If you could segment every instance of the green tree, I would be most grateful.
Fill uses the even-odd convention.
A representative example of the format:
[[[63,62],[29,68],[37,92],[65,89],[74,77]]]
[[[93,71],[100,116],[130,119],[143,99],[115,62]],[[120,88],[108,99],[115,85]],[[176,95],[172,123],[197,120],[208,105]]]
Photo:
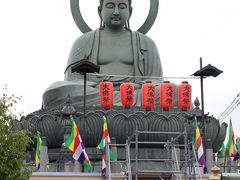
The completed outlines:
[[[7,86],[5,86],[0,97],[0,180],[24,180],[29,178],[30,172],[25,167],[24,159],[26,158],[27,148],[31,142],[30,136],[30,132],[26,130],[18,131],[13,131],[12,129],[14,125],[17,121],[17,116],[12,113],[15,109],[14,107],[20,98],[13,95],[7,95]]]

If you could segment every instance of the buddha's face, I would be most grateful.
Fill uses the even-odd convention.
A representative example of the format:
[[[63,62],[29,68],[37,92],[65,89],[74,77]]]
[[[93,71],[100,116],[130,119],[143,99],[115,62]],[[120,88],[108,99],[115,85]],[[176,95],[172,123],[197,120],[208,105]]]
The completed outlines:
[[[127,0],[104,0],[101,12],[101,14],[104,24],[111,29],[121,29],[128,20],[130,16],[130,12],[129,1]]]

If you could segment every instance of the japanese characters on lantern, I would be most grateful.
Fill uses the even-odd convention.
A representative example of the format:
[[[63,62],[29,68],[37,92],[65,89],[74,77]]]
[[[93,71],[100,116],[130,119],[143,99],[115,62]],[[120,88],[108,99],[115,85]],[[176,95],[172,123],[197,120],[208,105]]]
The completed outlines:
[[[178,90],[178,107],[181,109],[185,110],[190,108],[191,107],[191,103],[192,89],[191,85],[187,84],[189,83],[185,81],[183,81],[182,84],[179,85]]]
[[[165,83],[160,84],[160,106],[162,109],[167,110],[173,107],[174,101],[174,85],[168,81],[163,82]],[[104,82],[100,82],[100,103],[103,109],[108,109],[112,107],[113,107],[114,101],[114,90],[113,83],[106,81],[102,81]],[[150,110],[154,108],[155,108],[156,100],[156,86],[150,82],[146,82],[146,83],[142,85],[141,94],[142,92],[142,105],[146,110]],[[178,87],[178,107],[183,110],[185,110],[190,109],[191,105],[192,88],[191,85],[189,85],[187,81],[183,81]],[[125,82],[120,85],[120,90],[121,102],[123,106],[127,108],[133,106],[134,102],[134,84],[130,82]]]
[[[100,103],[102,107],[102,108],[107,109],[113,107],[113,101],[114,97],[113,88],[113,83],[105,81],[101,82],[100,83]]]
[[[172,84],[168,81],[166,81],[160,85],[160,107],[166,110],[167,110],[173,107],[174,93],[174,88],[173,84]]]
[[[130,82],[125,82],[121,84],[120,87],[121,102],[124,107],[129,107],[133,105],[134,101],[134,84]]]
[[[155,106],[156,93],[156,89],[155,85],[150,82],[148,82],[142,85],[142,105],[146,110],[150,110],[154,108]]]

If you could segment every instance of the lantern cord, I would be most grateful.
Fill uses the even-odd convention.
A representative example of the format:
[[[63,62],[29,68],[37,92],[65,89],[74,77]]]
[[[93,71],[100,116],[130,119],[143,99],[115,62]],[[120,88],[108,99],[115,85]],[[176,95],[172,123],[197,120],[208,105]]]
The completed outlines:
[[[113,75],[103,74],[91,73],[86,74],[89,76],[104,77],[108,78],[111,77],[116,77],[131,78],[140,78],[148,80],[149,79],[165,80],[172,79],[197,79],[201,78],[197,76],[181,77],[167,77],[151,76],[138,76],[122,75]]]
[[[221,122],[233,112],[236,108],[236,107],[240,105],[240,93],[238,93],[237,96],[231,103],[223,112],[218,118],[219,121]]]

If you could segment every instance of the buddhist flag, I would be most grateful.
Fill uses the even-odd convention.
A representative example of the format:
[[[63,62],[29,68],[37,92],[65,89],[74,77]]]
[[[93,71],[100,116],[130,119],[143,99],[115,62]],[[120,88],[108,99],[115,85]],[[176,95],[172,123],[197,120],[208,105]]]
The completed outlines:
[[[91,168],[91,164],[85,149],[85,147],[83,143],[79,132],[75,122],[72,116],[70,118],[72,126],[72,130],[70,136],[64,144],[64,146],[68,148],[73,154],[73,158],[78,161],[88,170],[92,169]]]
[[[206,172],[206,164],[204,152],[203,147],[202,138],[200,134],[200,130],[198,126],[198,123],[196,117],[195,118],[195,126],[196,134],[194,140],[194,145],[197,152],[198,162],[198,163],[204,167],[204,168]]]
[[[235,144],[235,137],[233,129],[231,119],[230,122],[229,131],[228,142],[226,148],[226,149],[229,153],[229,156],[234,157],[235,153],[235,146],[234,148]]]
[[[240,153],[240,138],[237,138],[236,140],[236,144],[239,155]]]
[[[107,147],[106,145],[111,143],[109,134],[107,125],[107,121],[105,116],[103,116],[103,135],[101,140],[98,146],[99,149],[103,151],[102,160],[102,176],[105,176],[106,172],[106,169],[107,159],[109,156],[110,160],[114,160],[116,159],[113,153],[110,144],[109,147],[109,154],[107,155],[106,149],[107,151]]]
[[[37,169],[40,169],[40,157],[42,142],[42,140],[40,136],[40,132],[37,132],[37,142],[36,149],[35,164]]]
[[[237,138],[236,141],[235,148],[234,161],[235,161],[239,159],[240,159],[240,138]]]
[[[224,157],[225,155],[225,147],[224,143],[222,143],[221,150],[221,156]]]

